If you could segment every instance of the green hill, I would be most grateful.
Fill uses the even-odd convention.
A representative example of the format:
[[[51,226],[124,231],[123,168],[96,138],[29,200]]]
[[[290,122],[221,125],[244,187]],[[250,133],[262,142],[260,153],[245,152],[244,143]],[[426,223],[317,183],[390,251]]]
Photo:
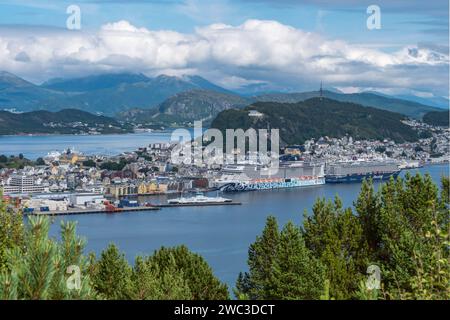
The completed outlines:
[[[445,110],[447,111],[433,111],[428,113],[424,115],[423,120],[426,123],[431,125],[438,126],[449,127],[449,120],[450,114],[449,110]]]
[[[241,110],[232,109],[221,112],[212,123],[211,127],[219,129],[223,131],[228,128],[233,129],[241,128],[245,130],[249,128],[262,129],[271,128],[280,130],[280,136],[282,144],[301,144],[307,139],[325,136],[340,138],[347,134],[357,139],[377,139],[382,140],[386,138],[392,139],[397,142],[414,141],[418,139],[417,132],[400,121],[406,117],[400,114],[363,106],[356,104],[328,99],[313,98],[302,102],[294,103],[258,102]],[[256,110],[263,114],[262,118],[249,116],[249,110]]]
[[[94,115],[80,110],[70,109],[67,109],[56,112],[42,111],[37,111],[21,113],[13,113],[5,111],[0,111],[0,135],[33,134],[74,134],[97,133],[123,133],[131,131],[130,127],[121,124],[114,119],[107,117]]]
[[[399,99],[377,94],[367,92],[350,94],[345,94],[324,90],[323,93],[324,97],[343,102],[351,102],[365,106],[398,113],[414,118],[421,119],[426,112],[435,111],[439,111],[440,109],[426,105],[411,101]],[[318,91],[310,91],[312,92],[292,93],[278,93],[262,95],[253,98],[257,101],[270,102],[295,103],[320,96]]]

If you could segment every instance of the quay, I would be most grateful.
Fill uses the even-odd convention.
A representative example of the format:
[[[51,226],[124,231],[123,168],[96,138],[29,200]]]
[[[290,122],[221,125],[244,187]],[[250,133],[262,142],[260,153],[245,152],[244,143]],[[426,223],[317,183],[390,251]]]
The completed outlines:
[[[129,207],[119,208],[115,208],[114,210],[96,209],[73,209],[67,210],[47,211],[43,211],[29,212],[25,215],[30,215],[37,216],[41,215],[48,216],[74,215],[89,214],[112,214],[128,212],[151,211],[160,210],[161,208],[180,207],[196,207],[211,206],[234,205],[241,205],[241,202],[228,202],[224,203],[198,203],[176,204],[161,204],[150,206]]]
[[[148,207],[142,206],[138,206],[140,207],[136,207],[116,208],[115,210],[95,209],[73,209],[69,210],[51,211],[44,211],[30,212],[25,215],[33,215],[37,216],[41,215],[50,216],[69,215],[92,214],[106,213],[109,214],[113,213],[132,212],[143,211],[156,210],[160,210],[160,207],[156,206]]]
[[[166,204],[156,205],[156,207],[164,208],[177,207],[195,207],[210,206],[214,206],[233,205],[240,205],[243,203],[239,202],[230,202],[216,203],[210,202],[212,203],[195,203],[175,204]]]

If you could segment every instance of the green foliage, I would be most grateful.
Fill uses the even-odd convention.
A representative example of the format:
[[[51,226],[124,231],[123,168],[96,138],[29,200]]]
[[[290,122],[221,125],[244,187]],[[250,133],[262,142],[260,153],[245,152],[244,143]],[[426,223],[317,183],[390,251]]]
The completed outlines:
[[[100,165],[100,169],[105,170],[117,171],[121,171],[127,164],[127,163],[126,159],[122,158],[118,161],[120,162],[107,161],[109,162],[104,162]]]
[[[202,257],[189,251],[186,247],[162,248],[146,258],[138,256],[132,268],[123,255],[113,243],[105,249],[97,260],[93,253],[83,257],[85,242],[77,237],[74,223],[61,223],[61,241],[57,242],[48,236],[50,221],[46,216],[29,217],[29,222],[24,228],[21,215],[8,210],[4,202],[0,202],[0,299],[148,299],[229,299],[227,287],[214,276],[211,269]],[[79,288],[70,288],[67,284],[73,280],[73,266],[79,267],[80,274]]]
[[[279,128],[281,141],[287,145],[302,144],[306,140],[313,138],[317,139],[324,136],[340,138],[348,134],[357,139],[373,139],[382,140],[387,138],[399,142],[418,140],[417,132],[402,122],[404,116],[400,114],[368,107],[346,102],[341,102],[329,99],[322,99],[314,98],[302,102],[292,103],[257,102],[241,110],[229,109],[222,112],[212,122],[211,127],[219,129],[223,132],[227,129],[234,129],[241,128],[245,130],[252,128],[256,129]],[[249,110],[256,110],[265,115],[257,118],[249,116]]]
[[[24,244],[24,240],[23,219],[21,212],[15,212],[7,208],[7,204],[3,200],[3,196],[0,190],[0,272],[7,271],[6,259],[6,255],[7,251],[15,247],[21,248]]]
[[[270,217],[262,234],[249,249],[249,272],[239,275],[235,291],[236,296],[253,299],[363,299],[367,300],[380,299],[450,299],[449,236],[449,178],[443,176],[441,194],[429,175],[422,176],[418,174],[414,176],[407,174],[404,178],[392,179],[375,192],[372,181],[363,182],[360,193],[354,204],[356,214],[350,208],[344,209],[338,196],[333,202],[322,199],[317,199],[310,216],[305,214],[304,225],[301,233],[289,222],[279,234],[275,218]],[[380,288],[369,286],[367,271],[370,265],[379,266],[381,273]]]
[[[306,246],[299,229],[290,222],[283,228],[280,234],[280,239],[275,260],[270,278],[271,286],[270,296],[275,299],[318,299],[323,291],[325,275],[324,267],[317,258],[312,255],[310,251]]]
[[[343,102],[353,103],[365,106],[402,114],[412,118],[420,119],[425,113],[439,109],[412,101],[394,98],[367,92],[348,94],[337,93],[332,91],[323,90],[323,97]],[[257,101],[277,102],[290,103],[295,103],[316,97],[319,97],[320,91],[310,91],[312,92],[292,93],[279,93],[267,94],[256,97]]]
[[[96,162],[94,160],[90,159],[83,161],[82,164],[83,166],[88,167],[96,167]]]
[[[266,225],[260,237],[257,237],[256,241],[252,244],[250,246],[248,254],[249,273],[240,274],[236,286],[235,295],[244,294],[251,299],[269,299],[272,285],[270,278],[279,243],[280,236],[276,219],[270,216],[267,219]]]
[[[95,128],[99,132],[104,134],[111,133],[123,133],[130,132],[131,128],[118,122],[114,119],[109,117],[91,114],[92,113],[74,109],[65,109],[55,112],[43,111],[43,110],[20,113],[13,113],[6,111],[0,111],[0,135],[43,133],[56,134],[54,133],[69,134],[88,133],[91,128]]]
[[[227,299],[229,298],[227,286],[223,284],[214,276],[211,268],[201,256],[191,252],[184,245],[172,248],[162,248],[154,253],[154,255],[149,258],[150,263],[156,265],[155,270],[159,270],[160,274],[171,273],[178,273],[182,274],[184,280],[190,289],[193,299],[200,300]]]
[[[45,162],[42,157],[40,157],[36,159],[35,164],[35,165],[40,166],[45,165]]]
[[[125,258],[124,254],[120,253],[118,249],[114,244],[110,244],[101,254],[100,258],[91,269],[92,285],[102,298],[115,300],[120,299],[130,299],[132,287],[131,280],[132,270]]]
[[[361,279],[361,273],[367,263],[366,258],[367,246],[363,236],[363,228],[358,218],[352,214],[351,209],[343,209],[341,200],[336,196],[334,203],[321,199],[317,200],[313,208],[313,214],[309,217],[305,215],[304,228],[304,235],[307,247],[315,254],[326,267],[326,276],[330,283],[329,294],[337,299],[350,299],[357,288],[358,279]]]
[[[132,279],[133,285],[132,298],[138,300],[170,300],[193,299],[193,295],[187,281],[184,276],[184,272],[177,269],[176,263],[173,256],[162,270],[157,264],[152,263],[150,258],[137,257],[135,263],[133,270]]]
[[[137,299],[141,300],[174,299],[194,299],[198,300],[219,299],[228,299],[227,287],[214,277],[211,269],[202,257],[189,251],[186,247],[182,246],[173,248],[162,248],[155,252],[152,256],[136,258],[134,267],[130,267],[123,254],[119,252],[116,246],[110,245],[101,255],[100,259],[94,263],[91,272],[94,287],[101,297],[108,299]]]
[[[14,246],[6,250],[5,259],[7,269],[0,274],[0,299],[90,299],[95,297],[95,293],[91,290],[89,277],[86,273],[87,268],[86,261],[82,255],[84,242],[75,235],[75,225],[71,223],[61,223],[61,244],[48,237],[49,219],[45,217],[35,217],[29,219],[29,225],[24,229],[24,246]],[[67,283],[71,274],[67,273],[68,267],[75,265],[80,268],[80,280],[78,288],[69,289]]]
[[[280,233],[275,217],[268,217],[265,228],[261,236],[249,247],[249,273],[240,274],[236,284],[235,295],[242,298],[261,299],[314,299],[319,297],[323,290],[324,278],[324,269],[322,265],[311,253],[306,247],[300,230],[289,222]]]
[[[17,169],[21,169],[25,167],[25,166],[29,166],[33,165],[33,161],[30,160],[25,158],[22,154],[19,154],[19,156],[14,156],[12,155],[8,157],[4,155],[0,155],[0,169],[5,168]]]
[[[384,280],[384,288],[387,296],[393,298],[420,297],[421,285],[417,281],[426,275],[432,274],[437,270],[443,271],[440,277],[449,279],[448,256],[448,248],[445,247],[445,243],[448,239],[448,232],[441,235],[441,230],[449,230],[449,210],[444,206],[445,200],[438,197],[438,190],[429,175],[422,176],[418,175],[413,176],[407,175],[404,180],[391,181],[382,187],[380,194],[380,206],[379,237],[381,241],[377,259],[381,262]],[[428,282],[428,291],[436,293],[441,297],[449,298],[448,290],[442,290],[441,280]],[[441,267],[442,258],[446,260],[446,268]],[[433,235],[434,241],[430,241],[430,234]]]
[[[449,127],[449,121],[450,117],[449,110],[445,110],[441,111],[431,111],[425,114],[423,118],[423,121],[428,124],[432,125],[437,126]]]

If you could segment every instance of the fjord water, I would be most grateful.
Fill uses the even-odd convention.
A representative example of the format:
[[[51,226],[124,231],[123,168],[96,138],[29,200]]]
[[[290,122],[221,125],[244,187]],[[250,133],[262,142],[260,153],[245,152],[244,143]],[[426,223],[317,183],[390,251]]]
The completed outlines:
[[[96,154],[103,155],[116,155],[128,151],[133,151],[140,147],[148,146],[149,143],[166,142],[170,141],[171,131],[164,131],[162,132],[147,132],[127,134],[95,135],[39,135],[17,136],[0,136],[0,154],[11,155],[17,155],[21,153],[27,158],[33,160],[45,156],[48,152],[55,151],[62,151],[68,148],[73,148],[78,151],[88,155],[92,155]]]
[[[270,191],[257,191],[224,195],[243,204],[238,206],[164,208],[159,211],[128,213],[67,216],[55,218],[51,230],[53,236],[58,237],[60,220],[78,221],[78,233],[87,239],[87,250],[99,253],[110,243],[114,243],[125,253],[128,260],[132,263],[137,254],[149,254],[163,246],[187,245],[189,249],[202,255],[212,267],[215,274],[232,288],[240,271],[248,270],[246,264],[248,247],[262,231],[267,215],[275,215],[281,226],[290,220],[299,225],[303,219],[303,212],[311,213],[311,208],[316,198],[323,197],[331,200],[338,194],[346,207],[351,206],[358,194],[360,187],[359,183],[353,184],[328,184],[321,186]],[[412,174],[416,172],[429,173],[437,184],[442,175],[449,175],[449,165],[433,165],[414,170],[409,170]],[[166,195],[144,198],[155,203],[162,203],[166,201]]]

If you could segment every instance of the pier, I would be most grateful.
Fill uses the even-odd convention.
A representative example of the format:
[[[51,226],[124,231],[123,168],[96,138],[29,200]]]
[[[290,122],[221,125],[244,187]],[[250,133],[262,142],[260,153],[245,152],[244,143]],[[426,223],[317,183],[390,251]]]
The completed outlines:
[[[196,207],[211,206],[215,206],[234,205],[240,205],[243,203],[239,202],[232,202],[216,203],[210,202],[212,203],[196,203],[176,204],[166,204],[158,205],[156,206],[161,208],[180,207]]]
[[[41,216],[39,215],[48,216],[77,215],[86,214],[113,214],[129,212],[151,211],[160,210],[163,208],[178,207],[199,207],[212,206],[235,205],[241,205],[241,202],[228,202],[224,203],[200,203],[178,204],[160,204],[152,206],[127,207],[121,208],[116,208],[115,210],[95,209],[75,209],[55,211],[43,211],[29,212],[25,215]]]
[[[127,212],[147,211],[152,210],[160,210],[160,207],[156,206],[149,207],[141,206],[139,207],[134,207],[118,208],[114,211],[101,209],[76,209],[57,211],[41,211],[26,213],[26,215],[33,215],[37,216],[41,215],[48,216],[73,215],[90,214],[100,214],[98,213],[107,214],[111,214]]]

